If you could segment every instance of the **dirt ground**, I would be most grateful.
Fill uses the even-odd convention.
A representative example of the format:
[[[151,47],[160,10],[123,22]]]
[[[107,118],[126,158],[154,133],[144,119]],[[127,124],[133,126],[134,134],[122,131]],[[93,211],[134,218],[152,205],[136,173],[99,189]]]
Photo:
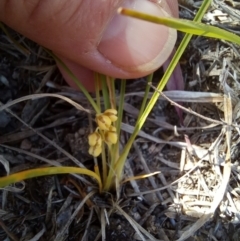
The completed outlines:
[[[122,185],[119,199],[115,193],[96,194],[90,179],[82,180],[78,175],[56,175],[30,179],[5,188],[0,191],[0,240],[29,241],[57,241],[102,240],[103,228],[108,241],[135,241],[140,240],[187,241],[240,241],[240,167],[239,162],[240,130],[239,126],[240,62],[240,47],[227,41],[194,36],[180,61],[184,85],[184,90],[167,90],[163,92],[169,100],[162,96],[157,103],[136,140],[128,157],[124,175],[126,177],[159,171],[158,175],[135,181],[127,182]],[[0,176],[33,168],[59,165],[66,166],[83,165],[92,171],[94,164],[92,158],[88,153],[87,136],[89,132],[89,118],[87,114],[77,109],[62,99],[50,97],[51,93],[67,97],[89,109],[89,104],[81,92],[72,89],[66,85],[53,60],[41,47],[8,28],[12,37],[28,50],[30,55],[14,44],[0,29],[0,101],[2,105],[19,98],[34,94],[49,94],[49,96],[38,99],[32,98],[19,102],[0,112]],[[214,0],[211,6],[202,21],[240,35],[240,2],[229,0]],[[129,138],[131,127],[135,124],[146,85],[146,78],[127,82],[121,143],[123,146]],[[193,19],[201,1],[187,1],[181,0],[179,4],[181,18]],[[153,76],[155,87],[163,73],[162,67]],[[176,103],[186,108],[181,112],[176,111]],[[82,201],[86,195],[92,196],[82,207]],[[179,32],[178,46],[183,36]]]

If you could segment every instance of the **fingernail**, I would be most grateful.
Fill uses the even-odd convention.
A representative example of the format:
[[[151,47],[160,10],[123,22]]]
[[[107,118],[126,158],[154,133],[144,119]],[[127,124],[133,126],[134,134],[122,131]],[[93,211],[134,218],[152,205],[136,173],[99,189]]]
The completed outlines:
[[[168,28],[164,26],[116,14],[107,27],[98,46],[98,51],[109,61],[113,64],[127,70],[134,69],[140,69],[144,71],[154,70],[163,64],[170,54],[175,43],[176,39],[176,31]],[[158,16],[166,16],[167,14],[158,4],[145,0],[129,0],[131,1],[126,1],[123,7],[130,8],[139,11]]]

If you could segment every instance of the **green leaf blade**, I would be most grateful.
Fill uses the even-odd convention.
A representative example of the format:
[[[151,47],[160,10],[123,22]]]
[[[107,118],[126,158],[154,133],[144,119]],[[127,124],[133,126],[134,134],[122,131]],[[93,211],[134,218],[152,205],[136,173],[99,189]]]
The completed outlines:
[[[179,31],[190,34],[208,37],[213,38],[222,39],[228,41],[233,42],[239,45],[240,45],[240,37],[235,34],[219,28],[205,24],[199,22],[182,19],[166,17],[162,17],[154,16],[140,12],[129,9],[122,8],[118,11],[124,15],[129,16],[143,20],[158,24],[164,25],[168,27],[173,28]]]

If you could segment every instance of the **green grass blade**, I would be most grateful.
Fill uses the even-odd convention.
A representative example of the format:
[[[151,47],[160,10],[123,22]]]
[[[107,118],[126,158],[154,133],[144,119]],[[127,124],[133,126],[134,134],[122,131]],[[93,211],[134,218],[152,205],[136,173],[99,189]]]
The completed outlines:
[[[104,111],[109,108],[110,108],[109,92],[108,91],[107,82],[106,78],[108,78],[102,74],[99,74],[100,78],[100,80],[101,86],[104,105],[104,107],[103,111]]]
[[[221,39],[235,43],[239,45],[240,45],[240,37],[232,33],[222,29],[212,26],[194,21],[187,20],[174,18],[163,17],[159,17],[139,12],[130,9],[120,8],[118,12],[124,15],[155,23],[164,25],[168,27],[173,28],[177,30],[182,32],[191,34],[204,36],[214,38]],[[204,3],[204,5],[210,5],[211,1],[206,2],[208,3]]]
[[[116,123],[116,129],[118,138],[117,142],[114,146],[114,150],[113,153],[115,153],[114,161],[113,165],[116,165],[115,164],[115,163],[119,157],[119,142],[120,138],[121,126],[123,115],[124,101],[126,85],[126,80],[124,79],[121,80],[120,94],[118,102],[119,102],[117,110],[118,110],[118,115],[117,113],[118,119]],[[113,170],[113,166],[112,167]]]
[[[149,75],[148,74],[147,81],[147,85],[145,89],[144,97],[142,102],[141,107],[139,111],[139,116],[137,120],[137,122],[142,115],[146,107],[147,102],[150,89],[151,86],[148,84],[152,82],[153,74],[153,73]]]
[[[99,74],[95,72],[94,74],[95,88],[96,99],[96,103],[98,107],[100,112],[101,112],[101,105],[100,90],[100,78]]]
[[[111,77],[107,76],[106,75],[108,89],[109,93],[110,107],[110,108],[115,109],[116,109],[116,94],[115,79]]]
[[[2,188],[11,184],[27,179],[38,177],[49,175],[60,174],[67,174],[71,173],[82,174],[87,175],[96,179],[99,185],[99,189],[101,192],[102,188],[102,183],[100,178],[96,173],[91,171],[87,169],[75,167],[47,167],[43,168],[40,168],[32,169],[13,174],[3,177],[0,178],[0,188]]]
[[[121,124],[123,116],[124,101],[125,93],[126,85],[126,81],[127,80],[123,79],[121,80],[120,95],[120,96],[118,108],[118,120],[116,126],[117,130],[117,134],[119,138],[120,136]]]
[[[108,170],[107,158],[106,153],[108,149],[107,148],[105,144],[103,142],[102,147],[101,159],[102,163],[102,181],[104,185],[106,181],[107,180]]]

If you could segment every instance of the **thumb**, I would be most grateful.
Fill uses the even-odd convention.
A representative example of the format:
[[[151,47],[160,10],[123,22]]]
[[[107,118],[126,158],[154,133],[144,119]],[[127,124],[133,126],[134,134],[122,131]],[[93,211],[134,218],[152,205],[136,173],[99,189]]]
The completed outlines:
[[[177,14],[176,5],[172,4],[173,0],[162,0],[160,4],[153,3],[147,0],[110,0],[100,1],[90,0],[86,1],[82,0],[20,0],[16,1],[8,0],[0,0],[0,20],[27,37],[44,46],[52,50],[67,63],[68,67],[74,71],[78,70],[77,76],[83,74],[88,82],[92,75],[91,70],[99,72],[113,77],[122,78],[134,78],[146,75],[158,68],[166,59],[170,54],[175,43],[176,37],[176,31],[163,26],[119,15],[115,12],[119,6],[131,8],[148,13],[161,16]],[[78,76],[80,80],[82,76]]]

